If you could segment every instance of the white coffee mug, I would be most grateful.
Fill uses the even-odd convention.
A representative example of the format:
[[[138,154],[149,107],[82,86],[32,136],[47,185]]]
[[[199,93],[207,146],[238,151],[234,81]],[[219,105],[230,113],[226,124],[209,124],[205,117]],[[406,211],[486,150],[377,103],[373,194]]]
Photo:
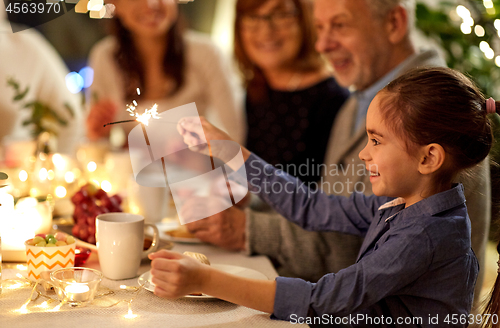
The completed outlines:
[[[157,227],[154,225],[144,223],[144,217],[140,215],[127,213],[107,213],[96,216],[96,241],[99,261],[102,273],[107,278],[115,280],[129,279],[137,276],[141,260],[151,253],[158,249],[159,235]],[[143,251],[144,239],[144,229],[147,227],[153,227],[154,233],[152,244],[148,250]]]
[[[164,187],[148,187],[139,185],[135,180],[133,176],[130,176],[127,186],[128,205],[132,212],[144,216],[146,223],[155,223],[159,222],[164,218],[168,216],[168,207],[170,196],[168,189]],[[146,176],[146,178],[152,181],[159,178],[162,182],[165,179],[163,175],[155,175],[151,174]]]

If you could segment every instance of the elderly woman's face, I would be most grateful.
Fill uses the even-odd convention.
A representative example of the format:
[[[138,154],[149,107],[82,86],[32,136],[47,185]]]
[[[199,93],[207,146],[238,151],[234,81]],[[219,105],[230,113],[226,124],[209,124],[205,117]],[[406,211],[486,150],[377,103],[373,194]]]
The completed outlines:
[[[252,62],[257,66],[263,70],[271,70],[289,66],[294,63],[301,48],[303,37],[298,21],[298,14],[297,9],[291,0],[270,0],[266,2],[255,11],[242,16],[239,26],[239,31],[241,38],[244,51]]]
[[[116,15],[127,29],[134,35],[143,37],[160,36],[165,35],[177,19],[178,17],[178,6],[175,0],[116,0]]]

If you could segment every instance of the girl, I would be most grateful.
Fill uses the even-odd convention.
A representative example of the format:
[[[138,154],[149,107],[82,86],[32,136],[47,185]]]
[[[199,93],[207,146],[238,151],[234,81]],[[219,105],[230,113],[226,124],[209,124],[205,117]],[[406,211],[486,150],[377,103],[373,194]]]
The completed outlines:
[[[309,230],[333,230],[365,237],[356,264],[336,273],[327,274],[315,284],[298,279],[279,277],[274,281],[252,281],[222,273],[176,253],[164,251],[152,255],[152,282],[156,284],[155,295],[172,298],[198,291],[238,304],[272,313],[274,318],[286,320],[315,316],[331,315],[355,326],[367,326],[375,324],[422,326],[467,325],[472,304],[474,287],[479,268],[477,260],[471,248],[470,227],[462,185],[451,183],[460,171],[477,165],[487,156],[493,141],[491,126],[486,114],[495,111],[495,101],[485,100],[473,83],[460,73],[444,68],[414,70],[395,80],[379,92],[369,107],[366,124],[369,141],[359,155],[370,174],[374,195],[370,196],[355,193],[349,198],[313,193],[298,187],[297,180],[273,168],[243,148],[247,178],[255,191],[288,219]],[[226,135],[204,121],[203,128],[184,118],[177,127],[188,145],[199,145],[199,140],[193,134],[205,134],[208,140],[229,139]],[[263,184],[282,186],[282,193],[266,193]],[[213,155],[224,154],[212,147]]]
[[[94,46],[90,54],[89,62],[94,71],[94,82],[90,89],[93,103],[87,121],[87,135],[91,141],[109,135],[109,127],[103,129],[103,124],[115,121],[131,119],[125,107],[135,99],[140,107],[149,108],[156,102],[160,112],[195,101],[200,115],[215,116],[232,138],[241,141],[244,133],[244,126],[238,94],[242,93],[235,87],[231,69],[218,50],[206,36],[192,32],[184,32],[181,26],[177,2],[173,0],[112,0],[116,7],[116,12],[112,21],[113,35],[104,39]],[[128,133],[134,124],[119,125]],[[142,113],[144,108],[139,108],[137,112]],[[136,92],[139,87],[140,95]]]

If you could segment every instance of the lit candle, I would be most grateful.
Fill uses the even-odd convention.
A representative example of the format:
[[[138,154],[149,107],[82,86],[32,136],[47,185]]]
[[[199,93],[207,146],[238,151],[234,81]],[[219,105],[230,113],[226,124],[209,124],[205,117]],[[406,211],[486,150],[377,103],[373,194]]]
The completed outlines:
[[[79,283],[74,283],[67,285],[65,288],[65,294],[67,298],[68,302],[87,302],[90,296],[90,291],[89,287],[85,284]]]
[[[8,237],[9,232],[7,228],[8,223],[14,221],[14,200],[13,196],[5,192],[0,189],[0,236],[4,237],[3,241],[0,237],[0,247],[5,251],[6,247],[5,243]],[[4,256],[3,260],[7,260]]]
[[[5,236],[4,228],[3,230],[3,225],[6,221],[14,219],[12,217],[14,205],[14,201],[13,196],[4,192],[0,191],[0,294],[2,290],[1,286],[2,272],[1,274],[2,259],[2,240],[1,238],[2,232]]]
[[[1,230],[3,236],[2,243],[3,256],[5,261],[26,261],[26,251],[24,242],[39,233],[48,233],[52,226],[52,215],[50,206],[48,202],[43,202],[39,203],[36,198],[23,198],[18,201],[14,211],[13,198],[9,212],[10,214],[4,215],[4,212],[0,212]],[[5,195],[13,197],[7,194],[0,194],[0,197],[5,197]]]

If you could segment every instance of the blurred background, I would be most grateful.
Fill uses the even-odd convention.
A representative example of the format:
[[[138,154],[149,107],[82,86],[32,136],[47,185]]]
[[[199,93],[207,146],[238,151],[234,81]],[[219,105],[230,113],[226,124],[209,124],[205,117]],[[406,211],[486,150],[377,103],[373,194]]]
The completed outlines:
[[[438,47],[450,67],[466,72],[479,84],[485,93],[500,99],[500,0],[417,0],[417,29],[413,34],[417,45],[421,47]],[[91,19],[89,13],[76,13],[74,9],[70,10],[74,5],[66,4],[68,13],[36,27],[56,49],[71,71],[79,72],[86,65],[89,52],[93,45],[106,35],[108,19]],[[180,5],[180,10],[189,28],[210,35],[212,39],[227,55],[231,56],[233,41],[234,0],[197,0]],[[24,24],[33,24],[32,20]]]

